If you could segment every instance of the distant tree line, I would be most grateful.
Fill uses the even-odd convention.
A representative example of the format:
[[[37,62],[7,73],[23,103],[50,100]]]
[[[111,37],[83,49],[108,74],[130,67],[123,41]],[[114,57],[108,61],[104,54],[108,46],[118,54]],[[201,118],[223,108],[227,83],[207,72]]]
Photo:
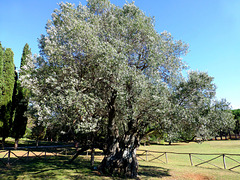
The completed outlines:
[[[236,134],[240,134],[240,109],[234,109],[236,110],[232,110],[233,116],[234,114],[235,124],[234,133]]]

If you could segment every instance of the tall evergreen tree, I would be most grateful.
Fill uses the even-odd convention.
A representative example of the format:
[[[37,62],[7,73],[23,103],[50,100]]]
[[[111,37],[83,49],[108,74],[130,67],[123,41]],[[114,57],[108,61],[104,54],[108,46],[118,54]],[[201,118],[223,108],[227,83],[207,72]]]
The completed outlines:
[[[26,111],[27,111],[29,95],[29,90],[28,90],[25,88],[21,87],[21,83],[18,79],[16,73],[16,80],[15,82],[16,90],[14,95],[14,99],[16,107],[15,111],[16,111],[12,129],[12,134],[11,134],[15,139],[15,148],[19,147],[18,146],[18,142],[19,140],[25,133],[27,122]],[[26,43],[24,47],[21,60],[21,64],[20,68],[22,68],[26,63],[26,59],[28,55],[31,55],[31,49],[30,49],[28,44]],[[19,75],[20,77],[21,75],[21,70]]]
[[[27,57],[32,55],[31,50],[28,44],[26,43],[23,49],[23,51],[21,59],[20,71],[19,75],[20,79],[23,74],[24,76],[22,69],[25,64],[26,66]],[[25,88],[23,88],[20,90],[24,92],[21,93],[23,93],[23,97],[28,104],[29,96],[29,90]],[[22,86],[20,80],[19,82],[19,86]]]
[[[3,52],[4,54],[3,48],[1,44],[1,41],[0,44],[0,108],[2,104],[2,96],[3,94],[2,95],[3,89]],[[1,118],[0,120],[1,122]]]
[[[13,90],[14,86],[15,78],[15,69],[13,57],[14,55],[13,51],[9,48],[6,48],[6,49],[3,55],[3,76],[5,84],[5,87],[3,91],[3,104],[5,105],[12,101]]]
[[[29,46],[27,42],[24,47],[21,59],[21,63],[20,68],[22,68],[26,63],[26,59],[28,55],[31,55],[31,48],[30,50]]]
[[[12,128],[11,136],[15,138],[15,149],[17,149],[19,140],[25,133],[27,122],[27,116],[26,118],[25,113],[27,110],[28,102],[25,97],[24,94],[23,88],[21,86],[19,81],[18,80],[17,73],[16,75],[15,88],[12,106],[14,107],[12,108],[15,115],[13,123]]]
[[[12,50],[10,48],[6,48],[3,55],[3,80],[4,84],[2,100],[1,113],[2,122],[3,124],[0,130],[0,135],[2,138],[2,146],[4,146],[5,140],[5,138],[9,136],[12,120],[11,112],[12,110],[12,104],[11,106],[12,100],[13,92],[15,80],[15,68],[13,58],[14,54]]]

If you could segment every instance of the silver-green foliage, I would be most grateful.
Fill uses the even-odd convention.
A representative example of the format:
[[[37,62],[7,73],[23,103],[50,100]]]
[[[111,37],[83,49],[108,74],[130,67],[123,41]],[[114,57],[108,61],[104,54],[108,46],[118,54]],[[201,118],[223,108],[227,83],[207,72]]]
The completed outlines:
[[[116,104],[117,110],[117,123],[122,122],[126,125],[130,114],[139,123],[145,121],[151,121],[156,122],[159,118],[159,114],[163,113],[166,105],[167,97],[167,89],[175,83],[176,77],[181,76],[181,71],[185,66],[179,57],[187,52],[187,46],[180,41],[174,41],[170,34],[166,32],[159,34],[154,30],[154,22],[152,18],[148,17],[132,3],[124,5],[122,9],[111,4],[107,1],[89,1],[87,6],[78,5],[76,8],[72,4],[66,3],[62,3],[59,10],[55,10],[47,24],[47,35],[41,37],[40,40],[41,57],[35,57],[29,60],[28,64],[24,68],[31,73],[22,78],[24,81],[24,86],[32,90],[33,96],[31,99],[32,104],[37,111],[37,117],[47,123],[59,122],[73,125],[80,131],[91,131],[96,129],[99,121],[106,117],[107,114],[106,107],[113,90],[117,90],[117,100]],[[132,102],[132,107],[130,110],[126,105],[130,98]],[[129,92],[127,89],[128,84],[131,86]]]
[[[210,77],[206,72],[200,72],[192,71],[188,74],[188,78],[186,80],[182,80],[176,87],[171,99],[174,106],[173,111],[171,111],[169,118],[171,123],[165,127],[168,133],[167,140],[170,141],[178,139],[187,140],[191,140],[195,137],[203,138],[204,139],[208,139],[209,137],[217,135],[221,129],[232,129],[234,122],[232,114],[231,115],[230,104],[225,100],[216,100],[215,93],[216,95],[216,87],[213,81],[213,77]]]
[[[178,134],[185,130],[184,125],[186,124],[194,135],[207,129],[210,120],[208,112],[212,112],[215,87],[212,83],[212,79],[204,73],[191,72],[188,81],[184,80],[181,73],[186,67],[180,56],[187,54],[188,46],[181,41],[174,41],[170,33],[164,32],[160,34],[154,29],[154,19],[147,16],[132,3],[126,4],[121,8],[114,5],[107,1],[89,0],[87,7],[80,4],[76,7],[69,3],[61,3],[59,9],[55,10],[46,27],[47,35],[42,35],[39,40],[40,56],[29,57],[26,65],[21,68],[26,72],[21,78],[24,86],[32,92],[31,104],[36,111],[36,117],[47,125],[52,124],[64,124],[73,126],[76,131],[86,132],[95,131],[106,124],[109,113],[108,104],[115,91],[117,98],[114,103],[115,113],[113,124],[119,128],[120,133],[125,133],[129,128],[129,121],[137,128],[137,133],[143,134],[146,127],[158,127],[173,133]]]

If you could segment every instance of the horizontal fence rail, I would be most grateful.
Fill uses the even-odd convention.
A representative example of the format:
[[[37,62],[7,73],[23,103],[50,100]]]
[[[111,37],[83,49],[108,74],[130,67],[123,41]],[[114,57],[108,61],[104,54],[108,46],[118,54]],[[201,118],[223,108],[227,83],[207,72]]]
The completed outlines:
[[[164,152],[149,150],[143,150],[137,149],[137,158],[140,160],[150,162],[160,162],[165,164],[169,164],[173,163],[174,159],[171,159],[173,155],[178,156],[183,155],[187,156],[181,161],[185,161],[186,165],[190,164],[192,166],[201,167],[206,166],[220,169],[224,169],[236,172],[236,169],[239,168],[237,172],[240,172],[240,154],[215,153],[188,153],[168,152]],[[54,156],[59,156],[69,155],[73,156],[77,150],[74,145],[58,145],[56,146],[41,146],[35,147],[37,146],[19,147],[17,150],[12,147],[7,147],[4,149],[0,150],[0,164],[7,165],[12,165],[18,161],[25,162],[25,163],[32,159],[40,158],[49,159]],[[97,154],[103,157],[103,154],[99,151]],[[89,149],[86,152],[86,157],[88,157]],[[18,152],[22,152],[20,156]]]
[[[43,158],[46,160],[54,156],[65,155],[73,155],[76,151],[76,147],[75,149],[74,145],[57,145],[55,146],[35,146],[19,147],[16,149],[13,148],[15,147],[5,147],[4,149],[0,150],[0,163],[4,164],[5,165],[11,165],[17,162],[18,161],[26,162],[30,160],[30,158],[32,159],[39,158]],[[20,153],[22,155],[19,155],[19,151]]]
[[[223,169],[232,170],[237,168],[240,167],[240,160],[237,160],[236,161],[236,157],[238,157],[238,159],[240,159],[240,154],[236,154],[216,153],[188,153],[168,152],[164,152],[148,150],[139,150],[137,151],[141,153],[136,156],[141,160],[150,162],[156,160],[154,161],[159,161],[166,164],[169,162],[168,157],[168,155],[172,154],[179,155],[188,155],[190,164],[191,166],[195,166],[197,167],[202,165],[206,165],[206,164],[219,169]],[[236,164],[236,165],[229,167],[227,167],[227,164],[226,159],[230,160]],[[213,161],[217,159],[222,159],[222,165],[221,167],[218,162],[218,164],[215,163],[214,165]],[[207,156],[211,156],[207,158],[209,159],[204,159],[200,156],[204,156],[206,158]],[[235,159],[234,157],[235,155]]]

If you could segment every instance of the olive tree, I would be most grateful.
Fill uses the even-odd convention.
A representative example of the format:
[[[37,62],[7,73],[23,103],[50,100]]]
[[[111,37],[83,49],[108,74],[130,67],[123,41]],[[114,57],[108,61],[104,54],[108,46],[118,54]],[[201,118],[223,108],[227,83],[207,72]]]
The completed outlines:
[[[53,125],[68,128],[66,131],[74,130],[76,134],[83,134],[91,136],[91,142],[87,141],[81,150],[98,147],[103,150],[105,156],[99,167],[100,171],[104,173],[117,174],[133,177],[137,176],[138,163],[136,157],[136,150],[139,146],[141,138],[154,129],[162,129],[175,122],[182,123],[182,118],[173,118],[186,114],[190,117],[192,110],[198,106],[191,108],[192,103],[185,103],[184,94],[180,88],[183,78],[181,73],[186,67],[181,58],[187,52],[188,46],[181,41],[175,41],[170,33],[164,32],[160,34],[155,31],[153,18],[147,16],[132,3],[125,4],[122,8],[112,4],[107,0],[89,0],[87,6],[78,5],[77,7],[69,3],[61,3],[59,9],[55,10],[46,27],[46,35],[42,35],[39,40],[40,56],[28,57],[26,64],[22,68],[21,84],[32,92],[29,104],[35,109],[35,116],[41,124],[48,126]],[[195,95],[205,96],[203,90]],[[188,108],[185,113],[182,103]],[[177,98],[179,93],[182,99]],[[190,118],[190,123],[195,118]],[[204,88],[208,90],[208,84]],[[192,101],[195,102],[195,96]]]
[[[233,117],[230,110],[230,104],[224,99],[220,100],[216,100],[215,93],[216,95],[216,87],[213,81],[214,78],[210,76],[205,72],[190,71],[187,79],[181,80],[174,90],[171,96],[171,100],[173,107],[169,113],[168,117],[169,119],[165,125],[165,130],[168,135],[166,139],[170,142],[177,139],[177,140],[192,141],[195,137],[205,140],[211,137],[216,135],[220,130],[225,128],[229,129],[233,127],[234,123]]]

